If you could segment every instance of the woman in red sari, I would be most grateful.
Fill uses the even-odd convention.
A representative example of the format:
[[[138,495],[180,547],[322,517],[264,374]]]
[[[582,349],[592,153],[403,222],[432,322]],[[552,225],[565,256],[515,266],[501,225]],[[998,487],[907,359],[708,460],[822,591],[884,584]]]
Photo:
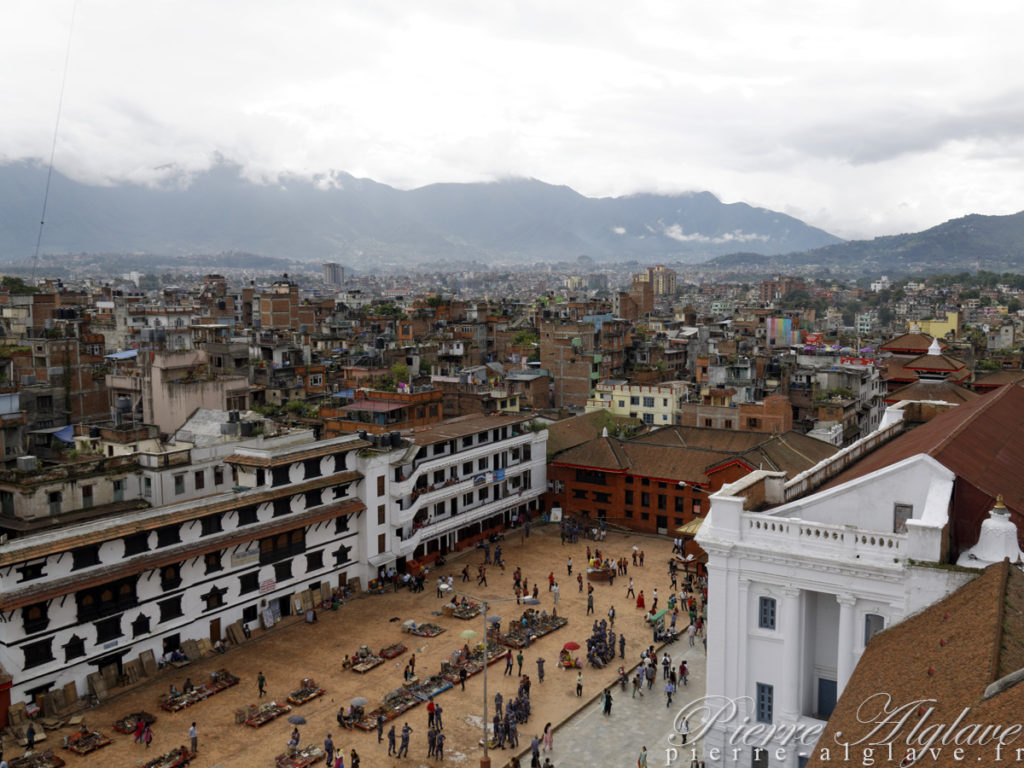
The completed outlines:
[[[636,601],[636,608],[643,610],[645,607],[644,593],[642,589],[638,595]]]

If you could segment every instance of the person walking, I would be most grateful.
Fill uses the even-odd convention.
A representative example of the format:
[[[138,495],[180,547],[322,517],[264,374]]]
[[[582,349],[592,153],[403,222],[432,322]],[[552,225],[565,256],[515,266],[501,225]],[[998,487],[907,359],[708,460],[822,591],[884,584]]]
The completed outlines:
[[[588,594],[587,599],[587,608],[586,615],[590,615],[590,614],[594,613],[594,600],[592,594]]]
[[[428,700],[426,709],[428,717],[428,728],[432,728],[435,727],[435,716],[436,706],[434,702],[432,695]]]
[[[536,661],[538,678],[540,683],[543,683],[544,679],[544,669],[545,659],[542,657],[538,657]]]
[[[437,731],[443,730],[442,717],[443,709],[441,705],[437,704],[435,708],[434,719],[434,724]]]
[[[669,679],[665,684],[664,689],[666,696],[667,703],[666,704],[666,708],[670,707],[672,702],[672,697],[675,691],[675,687]]]
[[[531,741],[531,754],[533,760],[539,763],[540,739],[536,734]]]
[[[658,593],[657,588],[654,588],[652,593],[653,597],[652,606],[651,611],[656,613],[657,611],[658,597]]]
[[[397,754],[396,748],[396,729],[394,723],[390,728],[388,734],[388,741],[389,745],[388,750],[388,756],[395,754]]]
[[[376,720],[376,724],[378,743],[381,743],[383,739],[383,728],[385,721],[383,714],[378,713]]]
[[[690,647],[694,647],[695,643],[695,639],[696,631],[695,625],[691,622],[687,630],[688,639]]]
[[[560,589],[557,581],[553,587],[552,593],[553,595],[553,604],[558,606],[559,600]]]
[[[467,673],[464,666],[459,668],[459,679],[462,692],[465,691],[465,684],[467,677]]]
[[[552,724],[549,722],[545,725],[542,737],[542,743],[544,751],[553,751],[553,735]]]
[[[189,729],[188,734],[190,741],[191,752],[194,754],[198,754],[198,735],[196,722],[193,721]]]
[[[662,659],[663,675],[663,679],[668,679],[670,670],[672,666],[671,658],[669,654],[665,653]]]
[[[141,717],[137,717],[136,724],[134,732],[134,743],[138,744],[142,742],[142,735],[145,728],[145,722]],[[2,756],[1,752],[0,756]]]
[[[582,697],[583,684],[583,680],[582,671],[578,671],[576,685],[576,697]]]
[[[645,604],[644,593],[642,589],[637,596],[636,601],[636,608],[640,610],[645,610]]]
[[[573,560],[571,556],[570,556],[567,561],[567,575],[570,576],[572,575],[573,564]]]
[[[265,687],[266,679],[262,671],[260,671],[257,678],[258,690],[258,698],[262,698],[266,694]]]
[[[647,749],[644,745],[638,757],[637,764],[637,768],[648,768]]]
[[[619,639],[619,652],[620,658],[624,659],[624,652],[626,641],[624,634],[620,634]]]
[[[433,728],[428,727],[427,733],[426,733],[428,745],[428,750],[427,757],[429,759],[434,757],[436,741],[436,734]]]
[[[520,650],[516,655],[516,659],[518,667],[517,676],[522,676],[522,668],[524,657]]]
[[[604,716],[609,717],[611,714],[613,699],[611,689],[609,688],[604,691],[603,708],[603,712]]]
[[[144,727],[142,735],[142,741],[148,750],[153,738],[153,734],[150,725],[146,724]]]
[[[508,649],[505,656],[506,665],[504,675],[512,676],[513,662],[513,656],[510,649]]]
[[[629,580],[628,587],[626,595],[627,597],[631,596],[636,597],[634,590],[634,581],[631,577]]]
[[[555,579],[553,571],[551,571],[548,578],[549,586],[549,591],[553,591],[554,583],[555,583]]]
[[[615,615],[615,611],[614,606],[611,606],[608,611],[609,625],[610,627],[614,627]]]
[[[328,734],[324,742],[324,749],[326,757],[325,764],[331,766],[333,759],[335,749],[331,734]]]
[[[481,565],[478,570],[478,576],[477,585],[487,586],[486,575],[486,569]]]
[[[34,724],[30,723],[27,728],[26,733],[26,751],[33,751],[36,732],[34,726]]]
[[[469,581],[470,577],[469,572],[469,566],[470,565],[466,564],[461,572],[462,579],[461,580],[463,583]]]
[[[578,590],[581,594],[583,590],[583,580],[582,573],[578,573],[577,576]]]
[[[681,737],[681,744],[686,745],[689,731],[688,718],[684,718],[679,728],[679,732]]]

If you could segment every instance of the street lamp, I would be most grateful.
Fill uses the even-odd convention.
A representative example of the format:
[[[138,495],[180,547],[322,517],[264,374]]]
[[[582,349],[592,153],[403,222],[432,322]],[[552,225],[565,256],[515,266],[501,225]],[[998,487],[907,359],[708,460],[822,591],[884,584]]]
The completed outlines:
[[[487,687],[488,652],[488,637],[487,632],[488,626],[487,615],[489,603],[508,603],[518,598],[506,598],[488,601],[463,592],[456,593],[481,604],[484,625],[483,658],[483,745],[484,753],[480,763],[480,768],[490,768],[491,762],[488,753],[488,731],[487,704],[488,700]],[[531,606],[539,605],[541,601],[531,596],[517,599],[523,604]]]

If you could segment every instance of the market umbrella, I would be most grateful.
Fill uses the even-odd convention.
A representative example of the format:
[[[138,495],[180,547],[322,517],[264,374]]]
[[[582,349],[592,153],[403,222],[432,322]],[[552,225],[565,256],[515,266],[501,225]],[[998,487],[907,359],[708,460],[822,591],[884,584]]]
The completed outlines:
[[[478,635],[475,631],[471,629],[465,629],[461,634],[461,638],[469,640],[469,639],[473,639]]]
[[[303,725],[307,722],[305,718],[299,715],[293,715],[288,718],[288,722],[295,725]]]
[[[497,616],[491,616],[487,618],[488,623],[494,624],[499,623],[500,623],[501,619],[501,617]]]
[[[540,600],[531,596],[522,599],[522,603],[526,605],[540,605]]]
[[[363,707],[368,703],[368,699],[361,697],[356,697],[351,700],[350,705],[354,707]]]
[[[579,649],[580,645],[573,641],[568,641],[563,647],[564,650],[574,651]]]

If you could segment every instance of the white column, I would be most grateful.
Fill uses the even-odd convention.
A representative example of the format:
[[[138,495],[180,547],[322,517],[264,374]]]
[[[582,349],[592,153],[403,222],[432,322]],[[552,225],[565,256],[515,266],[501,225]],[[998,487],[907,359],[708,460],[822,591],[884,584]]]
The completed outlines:
[[[837,697],[841,695],[852,673],[855,664],[853,656],[854,642],[856,629],[855,624],[855,611],[856,597],[849,593],[839,593],[836,598],[840,608],[838,631],[837,680]]]
[[[739,695],[753,695],[748,688],[749,665],[748,660],[748,643],[751,611],[749,601],[749,595],[751,580],[740,576],[738,580],[738,590],[737,609],[739,621],[737,625],[739,636],[739,646],[736,661],[736,689]]]
[[[778,706],[774,718],[775,722],[796,723],[800,713],[800,705],[802,690],[801,659],[803,655],[802,610],[801,590],[787,586],[783,591],[783,598],[779,617],[782,630],[783,648],[781,670],[781,675],[775,685],[774,693]]]

